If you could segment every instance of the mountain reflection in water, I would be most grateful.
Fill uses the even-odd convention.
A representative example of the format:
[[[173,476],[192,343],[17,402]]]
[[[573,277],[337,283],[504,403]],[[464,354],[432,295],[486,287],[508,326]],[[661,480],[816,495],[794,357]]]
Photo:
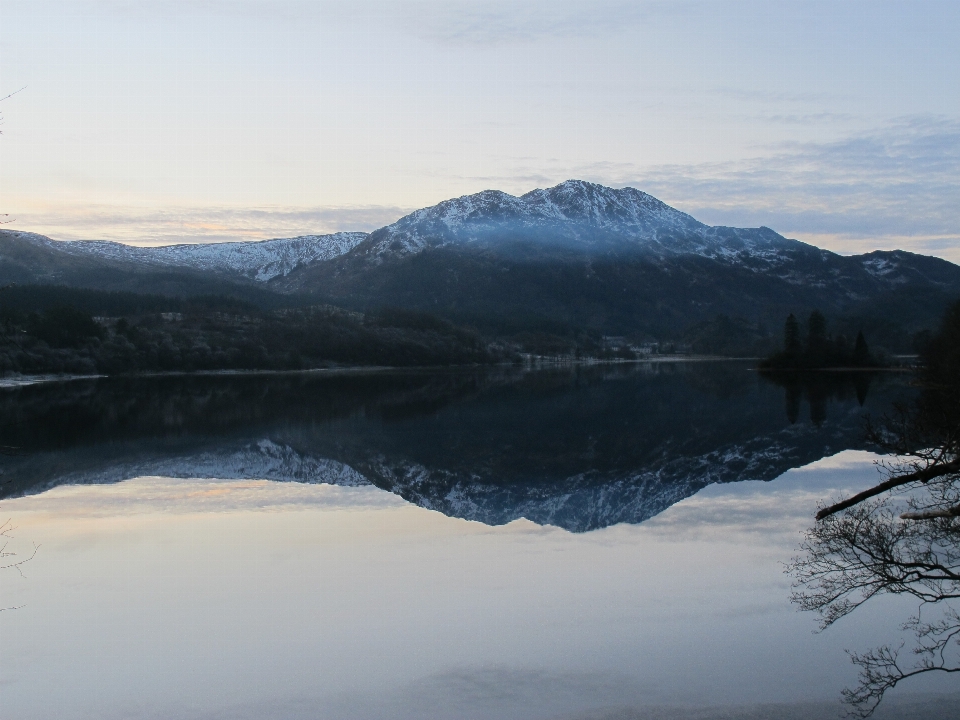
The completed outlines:
[[[0,498],[38,493],[57,485],[109,483],[140,476],[257,479],[347,485],[375,484],[423,507],[488,524],[504,524],[521,517],[579,532],[619,523],[640,523],[711,483],[774,479],[786,471],[847,449],[866,449],[862,436],[864,412],[882,413],[908,389],[899,375],[769,382],[740,362],[694,362],[584,367],[534,371],[513,369],[272,375],[115,378],[24,387],[0,392],[0,436],[17,454],[0,457]]]

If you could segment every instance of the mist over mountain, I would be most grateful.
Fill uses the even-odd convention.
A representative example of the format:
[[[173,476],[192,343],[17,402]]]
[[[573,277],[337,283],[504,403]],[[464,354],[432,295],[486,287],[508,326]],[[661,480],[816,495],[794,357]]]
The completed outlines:
[[[446,201],[432,207],[417,211],[371,234],[358,254],[373,255],[382,260],[447,245],[471,245],[505,253],[516,250],[519,243],[535,246],[538,254],[548,255],[559,250],[579,251],[591,254],[629,255],[638,251],[660,256],[694,254],[709,257],[727,257],[744,254],[775,259],[777,251],[796,249],[803,244],[786,240],[766,228],[751,230],[709,227],[647,194],[632,188],[617,190],[582,181],[571,180],[549,189],[537,189],[519,197],[496,191],[487,191]]]
[[[943,260],[902,251],[843,256],[782,236],[768,228],[712,227],[634,188],[614,189],[576,179],[518,196],[489,190],[424,208],[372,233],[341,233],[257,242],[141,248],[106,242],[60,242],[26,232],[0,231],[0,282],[39,283],[181,295],[216,292],[264,303],[327,303],[362,311],[394,306],[426,312],[494,334],[545,333],[574,338],[579,331],[654,340],[730,335],[730,327],[757,341],[775,336],[785,315],[817,309],[851,327],[867,327],[897,349],[908,349],[910,335],[933,326],[946,304],[960,294],[960,267]]]

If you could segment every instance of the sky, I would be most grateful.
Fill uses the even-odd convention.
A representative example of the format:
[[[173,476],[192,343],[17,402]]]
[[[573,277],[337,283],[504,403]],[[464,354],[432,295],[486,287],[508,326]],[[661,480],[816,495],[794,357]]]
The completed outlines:
[[[419,207],[490,188],[518,194],[576,177],[614,187],[635,186],[710,224],[769,228],[844,254],[897,247],[960,261],[960,2],[683,2],[527,0],[353,0],[346,2],[175,0],[0,0],[0,96],[17,93],[0,103],[0,212],[9,214],[9,228],[39,232],[58,239],[108,239],[143,245],[279,237],[380,227]]]

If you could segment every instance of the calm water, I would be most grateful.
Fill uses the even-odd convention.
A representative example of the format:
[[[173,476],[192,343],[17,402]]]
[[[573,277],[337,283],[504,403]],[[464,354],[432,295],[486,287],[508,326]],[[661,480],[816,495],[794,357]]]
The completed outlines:
[[[2,510],[18,526],[11,548],[22,554],[42,545],[21,576],[0,574],[0,606],[22,606],[0,614],[0,718],[604,718],[837,717],[839,690],[856,679],[843,650],[888,642],[907,607],[885,598],[823,634],[813,634],[815,620],[792,609],[782,563],[790,559],[818,501],[875,482],[874,457],[861,439],[863,413],[879,413],[910,390],[897,375],[785,388],[765,381],[741,363],[694,363],[571,370],[208,377],[107,380],[28,387],[0,392],[0,441],[18,452],[0,457]],[[956,717],[952,681],[933,678],[891,698],[886,717]]]

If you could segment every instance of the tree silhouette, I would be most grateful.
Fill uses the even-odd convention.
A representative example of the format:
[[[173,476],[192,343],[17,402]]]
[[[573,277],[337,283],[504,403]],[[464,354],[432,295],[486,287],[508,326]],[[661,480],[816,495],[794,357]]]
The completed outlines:
[[[786,319],[784,327],[784,352],[791,355],[797,355],[802,352],[802,348],[799,324],[795,316],[791,313]]]
[[[816,357],[821,356],[825,353],[827,344],[826,318],[820,311],[814,310],[810,315],[808,320],[807,351],[811,356]]]
[[[7,224],[14,221],[9,218],[9,214],[5,213],[0,213],[0,225]],[[12,97],[22,91],[26,87],[23,87],[16,91],[5,96],[0,99],[0,103]],[[0,125],[3,121],[2,111],[0,111]],[[0,130],[0,134],[2,134],[2,130]]]
[[[870,354],[868,346],[862,331],[861,329],[858,333],[855,343],[853,354],[853,361],[855,365],[860,366],[867,365],[870,361]]]
[[[830,368],[869,368],[882,366],[871,354],[863,333],[859,332],[852,350],[849,342],[844,335],[831,336],[827,331],[827,320],[821,312],[814,310],[810,315],[806,325],[807,333],[805,340],[801,342],[800,324],[792,312],[787,318],[784,325],[784,349],[764,359],[760,365],[761,370],[787,371],[800,370],[816,370]]]

